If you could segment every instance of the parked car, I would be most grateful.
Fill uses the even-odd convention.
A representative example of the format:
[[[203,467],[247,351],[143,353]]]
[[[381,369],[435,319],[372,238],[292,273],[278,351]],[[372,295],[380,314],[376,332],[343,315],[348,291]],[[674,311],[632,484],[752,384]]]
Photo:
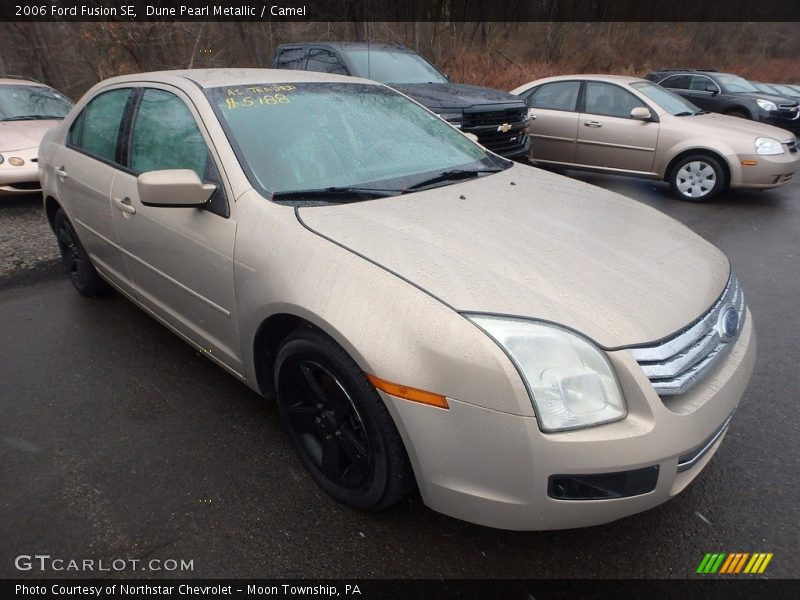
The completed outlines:
[[[648,73],[646,78],[682,96],[704,110],[759,121],[786,129],[796,134],[800,133],[800,106],[796,99],[759,91],[752,83],[737,75],[709,70],[670,69]]]
[[[718,114],[706,113],[683,98],[649,81],[637,78],[605,75],[567,75],[536,80],[511,91],[527,100],[529,108],[529,135],[532,139],[530,159],[537,164],[583,169],[638,176],[667,181],[678,198],[691,201],[708,201],[724,189],[766,189],[782,185],[791,180],[800,160],[795,136],[779,128]]]
[[[800,99],[800,89],[796,89],[790,85],[782,84],[768,84],[780,94],[786,97],[797,99]]]
[[[275,399],[299,459],[322,489],[350,507],[375,510],[395,503],[416,484],[429,507],[467,521],[508,529],[552,529],[600,524],[653,507],[678,494],[697,476],[720,445],[750,377],[755,357],[755,333],[740,285],[725,255],[675,220],[621,195],[497,157],[410,99],[377,82],[329,74],[250,69],[210,69],[138,74],[105,80],[88,91],[63,122],[47,134],[40,150],[46,210],[74,286],[84,295],[98,294],[109,284],[258,393]]]
[[[384,83],[414,99],[456,127],[477,136],[480,143],[490,150],[507,158],[526,157],[529,145],[525,132],[525,106],[516,98],[503,91],[478,86],[453,83],[429,62],[414,52],[399,45],[356,43],[309,43],[283,44],[276,49],[273,66],[278,69],[292,69],[332,73],[362,77]]]
[[[57,91],[39,82],[5,75],[0,77],[0,196],[40,192],[37,159],[37,154],[40,142],[45,132],[66,115],[72,105],[71,101]]]

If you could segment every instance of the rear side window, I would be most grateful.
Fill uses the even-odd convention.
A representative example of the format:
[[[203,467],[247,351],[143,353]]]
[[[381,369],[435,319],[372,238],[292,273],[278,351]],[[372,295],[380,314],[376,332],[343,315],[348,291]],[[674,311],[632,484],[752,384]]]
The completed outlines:
[[[626,118],[630,118],[631,109],[637,107],[645,106],[637,97],[617,86],[605,83],[590,81],[586,83],[585,102],[586,107],[585,112],[591,114]]]
[[[304,70],[305,68],[307,49],[305,48],[291,48],[281,50],[276,61],[276,68],[283,69]]]
[[[131,90],[126,88],[104,92],[90,101],[71,127],[68,140],[69,144],[93,156],[107,161],[116,162],[117,154],[117,143],[120,132],[122,120]]]
[[[339,58],[335,53],[328,50],[320,49],[312,49],[309,54],[306,66],[306,70],[320,72],[345,75],[347,74],[346,70]]]
[[[568,82],[557,82],[545,84],[536,89],[528,99],[528,105],[532,108],[549,109],[567,111],[573,111],[576,109],[578,94],[580,87],[580,82],[576,81],[570,81]]]
[[[661,83],[662,86],[673,89],[680,89],[685,90],[690,89],[691,79],[691,75],[674,75],[667,78],[663,81]]]

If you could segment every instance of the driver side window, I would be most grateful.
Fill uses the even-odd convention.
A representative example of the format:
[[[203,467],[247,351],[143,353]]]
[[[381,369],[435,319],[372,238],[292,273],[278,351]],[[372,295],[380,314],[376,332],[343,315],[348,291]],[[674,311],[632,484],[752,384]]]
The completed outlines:
[[[201,132],[192,113],[179,97],[169,92],[153,88],[146,88],[142,94],[130,136],[129,168],[137,173],[160,170],[177,169],[189,169],[194,171],[201,180],[217,184],[217,190],[205,208],[222,216],[229,216],[228,204],[225,199],[220,177]]]

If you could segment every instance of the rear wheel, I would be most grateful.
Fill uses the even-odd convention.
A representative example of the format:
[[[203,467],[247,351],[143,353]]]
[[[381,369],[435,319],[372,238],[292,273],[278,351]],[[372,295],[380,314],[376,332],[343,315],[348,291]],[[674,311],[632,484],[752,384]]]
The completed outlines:
[[[62,209],[58,209],[54,217],[53,225],[63,264],[74,287],[81,293],[88,296],[94,296],[109,292],[111,289],[108,283],[100,277],[91,262],[87,252],[82,245],[71,223]]]
[[[276,357],[275,378],[279,407],[283,423],[302,462],[320,487],[337,500],[354,508],[365,510],[378,510],[396,503],[414,487],[414,478],[401,438],[381,398],[349,355],[337,344],[322,333],[309,329],[303,329],[290,334],[282,345]]]
[[[707,202],[716,196],[726,185],[725,172],[717,160],[707,155],[692,155],[683,158],[674,165],[671,171],[669,180],[673,193],[680,199],[693,202]]]

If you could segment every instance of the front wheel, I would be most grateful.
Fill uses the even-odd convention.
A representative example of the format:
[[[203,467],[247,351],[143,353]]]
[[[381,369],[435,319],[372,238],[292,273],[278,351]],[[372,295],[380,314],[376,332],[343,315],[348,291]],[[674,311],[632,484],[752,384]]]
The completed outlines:
[[[692,155],[682,159],[673,166],[670,173],[669,180],[673,193],[680,199],[693,202],[708,202],[726,186],[725,173],[718,161],[710,156],[702,155]]]
[[[87,252],[81,243],[71,223],[62,209],[58,209],[54,218],[53,225],[63,264],[74,287],[81,293],[88,296],[96,296],[108,292],[112,289],[109,284],[101,278],[92,264]]]
[[[282,345],[276,357],[275,378],[279,408],[283,423],[301,460],[318,485],[338,501],[360,510],[378,510],[396,503],[414,487],[414,478],[401,438],[381,398],[349,355],[331,339],[316,330],[302,329],[289,335]]]

